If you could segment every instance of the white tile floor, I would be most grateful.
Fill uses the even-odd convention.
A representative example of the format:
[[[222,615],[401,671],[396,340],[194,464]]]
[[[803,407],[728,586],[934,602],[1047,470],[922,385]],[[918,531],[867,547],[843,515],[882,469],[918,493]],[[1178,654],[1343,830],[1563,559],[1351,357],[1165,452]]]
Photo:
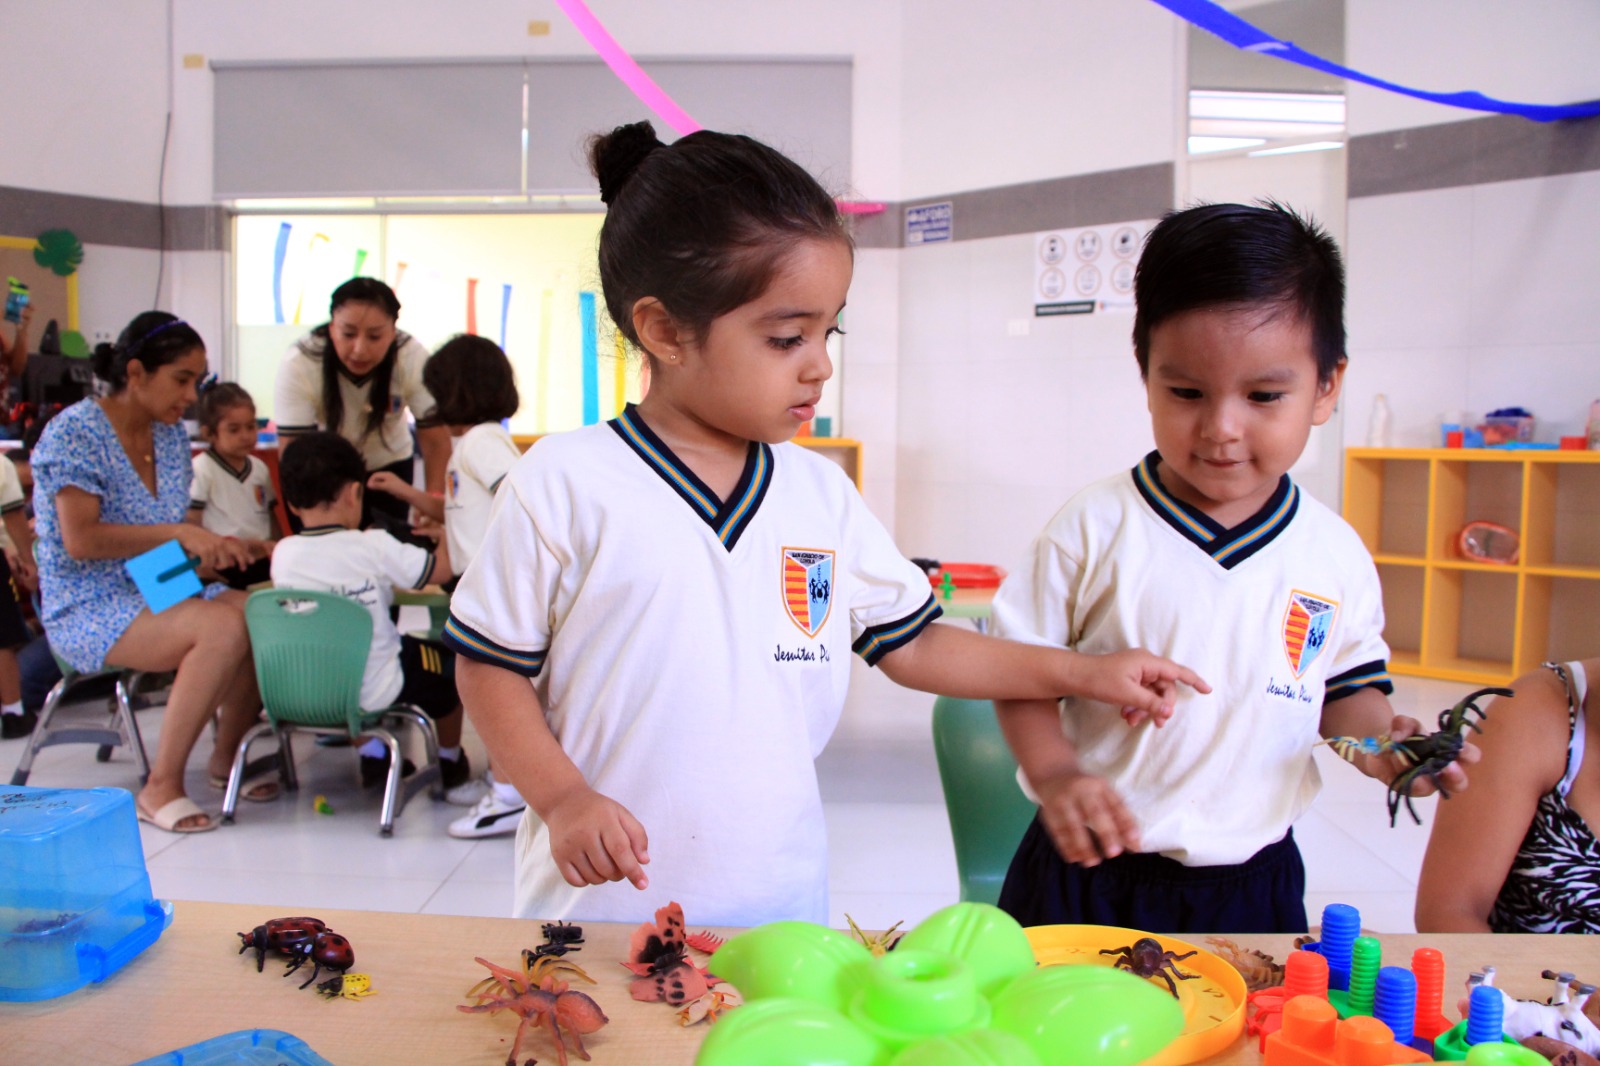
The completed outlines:
[[[304,736],[296,746],[302,788],[294,797],[266,804],[242,803],[236,824],[200,835],[175,836],[141,825],[149,871],[157,897],[257,903],[285,911],[332,907],[493,916],[510,913],[512,837],[465,842],[449,838],[444,829],[463,809],[421,798],[401,813],[392,839],[377,835],[378,794],[359,789],[351,750],[317,748]],[[931,740],[926,732],[893,740],[842,733],[817,762],[830,838],[831,924],[842,928],[846,911],[864,928],[883,928],[903,919],[910,925],[957,898],[957,874]],[[1308,875],[1308,910],[1314,924],[1324,903],[1339,901],[1359,906],[1365,926],[1383,932],[1411,932],[1415,884],[1428,831],[1405,818],[1392,830],[1387,824],[1383,790],[1321,748],[1324,791],[1296,828]],[[29,785],[131,787],[136,781],[132,761],[120,751],[109,764],[97,764],[87,745],[61,745],[39,753]],[[1439,709],[1460,697],[1463,686],[1407,678],[1397,681],[1396,708],[1431,725]],[[205,781],[203,740],[187,775],[190,795],[215,811],[222,796]],[[153,752],[162,713],[158,709],[138,712],[146,746]],[[22,750],[22,740],[0,743],[0,768],[8,777]],[[324,794],[335,814],[314,813],[313,798]],[[481,748],[469,734],[468,749],[481,767]],[[1417,804],[1425,820],[1432,812],[1432,800]]]

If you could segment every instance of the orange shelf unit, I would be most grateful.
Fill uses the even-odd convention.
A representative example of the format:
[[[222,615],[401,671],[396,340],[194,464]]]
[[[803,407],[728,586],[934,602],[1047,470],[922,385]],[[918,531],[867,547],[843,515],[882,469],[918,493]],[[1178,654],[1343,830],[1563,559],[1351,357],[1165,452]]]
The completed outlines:
[[[1600,608],[1600,451],[1351,448],[1346,451],[1343,512],[1376,560],[1383,583],[1392,672],[1476,684],[1504,684],[1547,659],[1592,655],[1592,619]],[[1461,527],[1473,520],[1493,521],[1518,532],[1521,551],[1515,564],[1495,565],[1463,559],[1456,545]]]

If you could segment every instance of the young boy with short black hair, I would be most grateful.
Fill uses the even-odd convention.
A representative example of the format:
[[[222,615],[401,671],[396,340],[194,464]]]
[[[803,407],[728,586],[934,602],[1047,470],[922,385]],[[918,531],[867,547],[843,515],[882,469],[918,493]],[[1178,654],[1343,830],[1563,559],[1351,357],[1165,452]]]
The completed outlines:
[[[1187,664],[1216,687],[1210,695],[1179,689],[1174,716],[1160,729],[1083,698],[997,702],[1000,722],[1040,811],[1013,859],[999,903],[1023,924],[1095,923],[1154,931],[1304,932],[1304,869],[1290,829],[1321,787],[1312,752],[1325,736],[1412,735],[1421,726],[1391,710],[1382,598],[1375,563],[1357,535],[1339,516],[1299,490],[1287,475],[1312,431],[1333,414],[1344,372],[1343,267],[1337,247],[1324,231],[1277,204],[1220,204],[1172,212],[1150,233],[1136,273],[1135,349],[1157,447],[1134,468],[1079,492],[1051,521],[994,600],[994,629],[1000,636],[1099,654],[1138,646]],[[1396,755],[1362,755],[1353,760],[1362,771],[1386,783],[1404,767]],[[1451,792],[1466,783],[1459,764],[1441,776]]]
[[[366,607],[373,619],[372,643],[361,692],[361,707],[374,710],[399,702],[414,704],[435,720],[440,747],[441,773],[447,800],[471,806],[481,789],[454,799],[451,792],[472,782],[468,759],[461,747],[462,709],[454,686],[454,654],[441,646],[400,635],[390,615],[394,587],[418,588],[451,575],[447,547],[441,544],[435,553],[401,541],[379,529],[359,530],[366,472],[360,453],[347,440],[329,431],[301,434],[287,446],[279,463],[284,502],[303,522],[302,532],[280,540],[272,555],[271,575],[275,587],[335,592]],[[362,784],[371,787],[383,783],[388,769],[387,747],[373,738],[360,747]]]

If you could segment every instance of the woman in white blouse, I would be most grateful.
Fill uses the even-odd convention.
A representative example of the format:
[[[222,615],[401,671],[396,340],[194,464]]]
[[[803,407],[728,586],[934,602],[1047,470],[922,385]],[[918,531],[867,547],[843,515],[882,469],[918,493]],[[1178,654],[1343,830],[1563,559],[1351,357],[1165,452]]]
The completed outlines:
[[[297,434],[325,428],[341,434],[361,451],[369,474],[387,470],[408,483],[412,483],[416,450],[421,450],[427,491],[441,494],[451,447],[447,427],[431,424],[434,401],[422,382],[422,369],[430,354],[420,342],[396,327],[400,304],[392,288],[375,278],[353,277],[332,293],[329,321],[292,345],[278,372],[275,391],[275,413],[281,449]],[[363,527],[377,518],[385,527],[406,526],[406,503],[383,493],[369,493],[364,500]],[[408,410],[416,423],[416,449],[407,419]]]

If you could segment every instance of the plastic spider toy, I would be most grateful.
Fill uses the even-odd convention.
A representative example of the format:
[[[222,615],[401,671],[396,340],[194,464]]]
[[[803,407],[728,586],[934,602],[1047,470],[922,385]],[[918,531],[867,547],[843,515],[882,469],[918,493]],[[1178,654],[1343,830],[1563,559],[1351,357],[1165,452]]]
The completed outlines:
[[[1124,969],[1135,975],[1149,979],[1159,977],[1166,982],[1172,994],[1177,997],[1176,985],[1173,979],[1188,980],[1198,978],[1200,974],[1186,974],[1178,969],[1174,963],[1198,954],[1197,949],[1180,955],[1164,949],[1155,938],[1144,937],[1135,941],[1133,945],[1099,951],[1101,955],[1115,955],[1120,956],[1112,962],[1114,967]]]
[[[571,1041],[575,1055],[587,1062],[590,1057],[580,1037],[596,1032],[609,1021],[600,1006],[588,995],[572,990],[562,977],[573,976],[594,983],[581,969],[564,960],[548,956],[540,956],[525,964],[521,972],[497,966],[480,957],[475,960],[487,968],[492,975],[468,991],[467,995],[477,1000],[475,1004],[457,1006],[457,1010],[466,1013],[496,1013],[504,1009],[516,1014],[521,1018],[506,1065],[516,1066],[522,1042],[531,1026],[541,1026],[554,1041],[561,1066],[567,1065],[567,1038]]]
[[[1412,805],[1412,789],[1417,779],[1424,777],[1431,782],[1442,798],[1449,799],[1449,793],[1441,786],[1438,775],[1457,760],[1465,743],[1466,730],[1482,732],[1473,715],[1479,720],[1486,719],[1486,712],[1476,704],[1479,699],[1487,695],[1513,696],[1513,689],[1490,687],[1472,691],[1451,708],[1441,711],[1438,718],[1439,730],[1435,733],[1413,736],[1397,742],[1385,739],[1345,737],[1330,738],[1328,742],[1341,757],[1353,763],[1359,754],[1398,753],[1407,766],[1389,782],[1387,803],[1392,827],[1396,824],[1399,809],[1402,803],[1416,824],[1421,825],[1422,820]]]

